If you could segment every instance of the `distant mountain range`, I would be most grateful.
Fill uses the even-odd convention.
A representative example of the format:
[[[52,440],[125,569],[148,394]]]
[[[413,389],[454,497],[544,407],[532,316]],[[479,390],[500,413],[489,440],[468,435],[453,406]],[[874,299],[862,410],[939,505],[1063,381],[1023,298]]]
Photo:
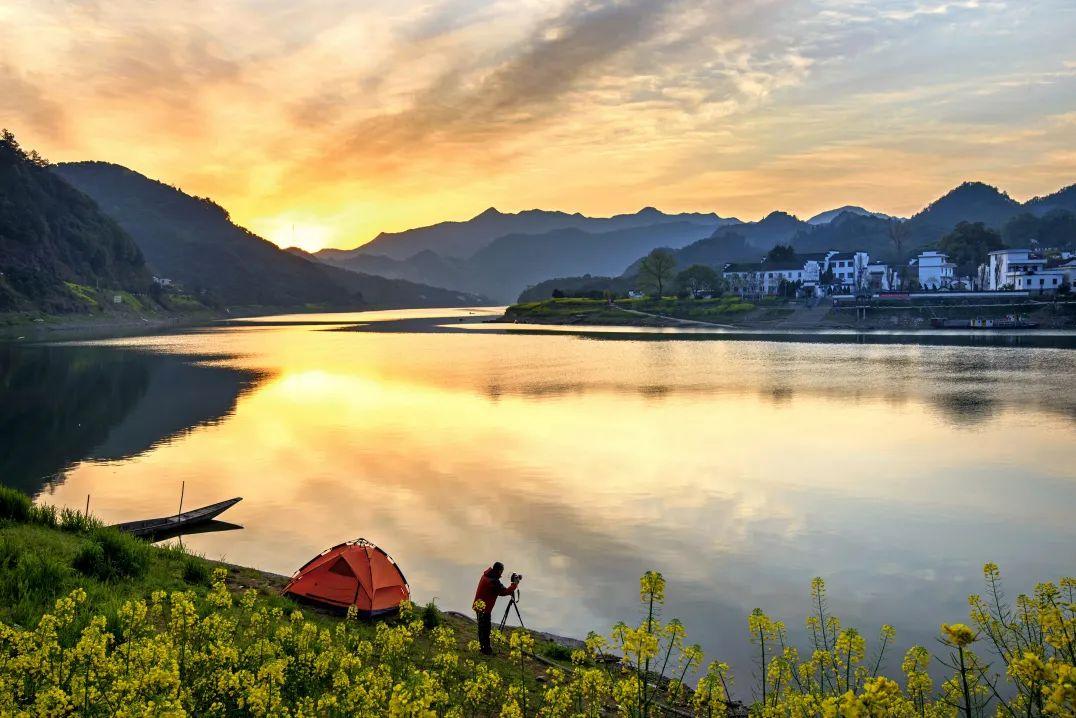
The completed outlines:
[[[585,231],[576,226],[556,228],[540,233],[515,232],[490,240],[466,258],[446,256],[427,248],[404,260],[368,252],[366,247],[348,251],[328,249],[314,254],[317,258],[339,267],[442,286],[453,287],[489,296],[501,302],[514,301],[522,288],[547,278],[577,271],[596,273],[618,273],[641,253],[647,252],[657,243],[663,246],[680,247],[709,235],[717,228],[736,222],[713,215],[669,215],[648,207],[637,214],[595,219],[561,213],[534,211],[517,215],[500,215],[502,219],[513,218],[523,220],[515,224],[523,227],[546,226],[566,217],[574,225],[588,226],[597,231]],[[488,222],[488,212],[472,220],[483,226]]]
[[[6,132],[0,140],[0,311],[43,310],[49,312],[77,311],[87,306],[78,296],[79,286],[145,292],[151,280],[144,256],[134,241],[117,223],[100,211],[93,201],[53,174],[37,157],[22,150],[13,136]]]
[[[754,260],[777,244],[792,244],[799,252],[862,249],[881,259],[894,260],[934,244],[960,221],[980,222],[998,229],[1021,213],[1040,215],[1053,211],[1076,211],[1076,191],[1073,187],[1021,204],[993,187],[969,181],[951,191],[906,220],[852,205],[827,210],[805,221],[778,210],[753,223],[711,214],[666,214],[649,207],[636,213],[599,218],[538,209],[511,215],[490,209],[465,222],[448,222],[398,233],[380,235],[372,243],[350,250],[324,249],[312,255],[321,261],[347,269],[480,293],[502,302],[514,301],[524,289],[552,278],[633,275],[642,256],[658,246],[674,250],[680,267],[696,263],[718,266],[726,262]]]
[[[779,210],[751,223],[710,213],[667,214],[650,206],[632,214],[598,217],[542,209],[508,214],[491,208],[464,222],[446,222],[396,233],[384,233],[368,244],[351,250],[325,249],[312,255],[297,249],[283,250],[232,222],[227,211],[209,199],[196,197],[116,164],[83,162],[47,166],[5,134],[0,146],[0,311],[32,307],[63,312],[78,307],[77,285],[146,291],[152,274],[174,280],[210,305],[270,307],[454,306],[513,301],[528,287],[561,277],[585,288],[592,277],[633,277],[640,259],[656,247],[670,248],[681,266],[755,260],[779,243],[801,252],[862,249],[885,261],[900,261],[936,243],[962,221],[981,222],[1020,243],[1036,238],[1055,243],[1076,243],[1070,230],[1076,226],[1076,184],[1021,204],[993,186],[975,182],[963,183],[906,220],[850,204],[826,211],[805,221]]]
[[[840,215],[846,213],[883,219],[897,219],[888,215],[877,212],[872,212],[861,207],[852,205],[848,205],[838,208],[822,212],[807,220],[807,224],[818,225],[830,223]]]
[[[980,222],[999,231],[1013,229],[1016,241],[1025,241],[1038,231],[1046,242],[1076,245],[1076,236],[1070,236],[1066,229],[1076,224],[1076,186],[1070,186],[1050,195],[1021,204],[997,189],[982,183],[968,182],[952,190],[907,220],[870,212],[854,207],[826,212],[806,222],[784,212],[773,212],[761,220],[718,228],[711,236],[680,248],[671,247],[679,267],[701,264],[717,267],[729,262],[755,261],[776,244],[791,245],[800,253],[832,250],[863,250],[884,261],[903,261],[913,254],[935,245],[961,221]],[[621,275],[634,277],[644,252]],[[576,272],[563,274],[566,286],[574,286]]]
[[[556,211],[532,210],[515,213],[503,213],[492,207],[469,220],[461,222],[445,222],[395,233],[383,233],[361,248],[362,253],[383,256],[399,260],[405,260],[428,249],[446,258],[468,258],[497,239],[509,235],[538,235],[558,230],[575,229],[590,233],[602,233],[675,222],[683,222],[715,228],[739,220],[722,218],[714,214],[686,213],[669,216],[652,207],[647,207],[634,214],[623,214],[605,218],[596,218]]]
[[[488,300],[471,294],[340,270],[285,251],[232,222],[227,211],[207,198],[196,197],[118,165],[100,162],[63,163],[52,167],[53,174],[83,192],[134,239],[154,274],[177,281],[193,294],[224,306],[298,307],[312,305],[336,308],[359,308],[370,305],[387,306],[455,306],[480,303]]]

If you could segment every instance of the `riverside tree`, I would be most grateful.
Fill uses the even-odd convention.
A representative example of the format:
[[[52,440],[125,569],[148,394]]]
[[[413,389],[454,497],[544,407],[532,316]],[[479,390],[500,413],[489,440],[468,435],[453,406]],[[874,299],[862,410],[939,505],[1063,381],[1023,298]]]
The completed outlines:
[[[715,270],[708,266],[699,264],[695,264],[683,270],[676,275],[676,283],[681,290],[689,292],[692,296],[696,296],[699,292],[717,290],[720,280]]]
[[[673,280],[676,263],[673,253],[667,249],[659,248],[650,252],[640,263],[639,275],[640,281],[646,288],[654,290],[654,294],[659,298],[663,296],[665,287]]]

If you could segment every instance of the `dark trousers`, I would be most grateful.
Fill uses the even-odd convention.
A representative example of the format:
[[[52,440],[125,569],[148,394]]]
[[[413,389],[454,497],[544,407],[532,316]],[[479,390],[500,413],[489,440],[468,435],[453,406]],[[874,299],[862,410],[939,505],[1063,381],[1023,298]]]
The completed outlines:
[[[480,612],[477,614],[478,632],[478,639],[483,653],[492,653],[491,641],[492,613]]]

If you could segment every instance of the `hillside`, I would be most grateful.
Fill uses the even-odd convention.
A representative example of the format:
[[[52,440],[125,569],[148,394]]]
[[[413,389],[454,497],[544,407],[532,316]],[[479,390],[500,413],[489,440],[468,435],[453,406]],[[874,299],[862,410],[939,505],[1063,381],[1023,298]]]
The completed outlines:
[[[145,292],[151,282],[143,256],[135,242],[89,198],[49,171],[35,154],[25,152],[6,130],[0,138],[0,311],[42,310],[48,312],[86,311],[91,304],[78,296],[82,287]]]
[[[721,218],[715,214],[691,213],[670,215],[648,206],[636,213],[616,215],[608,218],[597,218],[557,211],[533,210],[516,213],[503,213],[494,208],[490,208],[469,220],[458,222],[445,222],[395,233],[383,233],[370,242],[351,252],[380,255],[399,260],[404,260],[428,249],[445,258],[467,258],[496,239],[508,235],[541,234],[557,230],[572,229],[595,233],[616,231],[668,222],[688,222],[714,227],[738,222],[738,220]]]
[[[512,234],[499,237],[467,259],[445,257],[430,250],[424,250],[404,260],[357,251],[323,250],[314,256],[335,266],[483,294],[503,303],[513,301],[528,286],[550,277],[566,274],[618,274],[637,257],[658,246],[679,247],[706,236],[712,231],[712,222],[667,221],[669,216],[657,212],[658,223],[603,232],[590,232],[572,228],[555,230],[539,234]]]
[[[980,222],[991,228],[1000,229],[1009,220],[1021,212],[1021,205],[1006,194],[994,187],[980,182],[966,182],[941,197],[910,218],[905,224],[911,243],[910,248],[915,249],[933,245],[961,221]]]
[[[1053,211],[1061,210],[1076,213],[1076,184],[1072,184],[1049,195],[1033,198],[1024,203],[1024,209],[1040,217]]]
[[[471,302],[476,298],[442,290],[341,271],[283,250],[232,222],[227,211],[207,198],[202,199],[118,165],[98,162],[82,162],[57,165],[53,171],[95,199],[138,243],[155,274],[172,279],[199,296],[226,306],[356,308],[374,304],[382,306],[430,306],[444,301],[452,305]]]
[[[477,306],[494,304],[493,300],[483,295],[439,287],[386,276],[347,269],[320,262],[315,256],[293,246],[285,251],[313,263],[322,269],[331,281],[354,292],[360,293],[368,304],[380,307],[409,308],[424,307]]]
[[[207,199],[191,196],[175,188],[118,165],[99,162],[58,164],[53,171],[90,196],[135,239],[155,274],[177,281],[190,291],[224,305],[298,306],[308,304],[340,306],[361,304],[362,298],[326,278],[322,268],[284,252],[271,243],[232,223],[226,210]]]

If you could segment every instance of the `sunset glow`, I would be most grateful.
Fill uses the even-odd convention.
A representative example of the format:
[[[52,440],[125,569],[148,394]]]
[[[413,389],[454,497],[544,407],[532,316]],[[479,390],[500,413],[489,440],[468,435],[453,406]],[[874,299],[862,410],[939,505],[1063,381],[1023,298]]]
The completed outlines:
[[[93,159],[118,163],[227,206],[236,221],[284,246],[294,243],[305,249],[356,246],[382,232],[472,216],[492,205],[505,212],[538,207],[604,215],[655,205],[667,211],[703,210],[752,220],[777,207],[804,216],[847,202],[905,216],[966,178],[994,183],[1020,199],[1053,191],[1076,179],[1076,56],[1071,41],[1076,9],[1068,0],[1022,3],[993,0],[834,0],[757,2],[613,0],[490,0],[171,3],[11,0],[0,7],[0,119],[25,143],[54,161]]]

